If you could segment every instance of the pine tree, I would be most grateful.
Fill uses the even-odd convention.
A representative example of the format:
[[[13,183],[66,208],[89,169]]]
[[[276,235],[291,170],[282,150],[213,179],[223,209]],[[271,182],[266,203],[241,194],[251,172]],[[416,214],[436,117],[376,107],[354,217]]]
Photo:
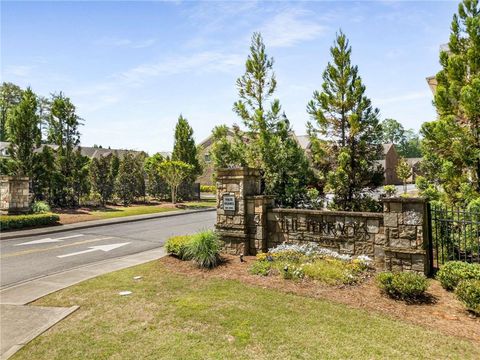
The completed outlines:
[[[293,133],[286,115],[282,112],[279,99],[271,99],[276,89],[277,82],[273,70],[274,59],[267,56],[262,37],[259,33],[254,33],[245,67],[245,73],[237,81],[239,100],[234,103],[234,111],[241,119],[247,130],[240,137],[236,137],[236,142],[231,149],[238,155],[238,149],[244,150],[243,159],[237,159],[241,164],[245,163],[249,166],[263,169],[265,184],[265,192],[276,196],[277,201],[284,206],[292,206],[305,192],[306,186],[309,182],[310,174],[305,154],[296,141],[292,139]],[[247,142],[244,148],[238,145],[242,141]]]
[[[10,156],[15,161],[17,174],[25,176],[32,176],[33,163],[34,157],[34,151],[40,144],[41,139],[40,122],[40,118],[38,114],[38,108],[37,97],[29,87],[23,94],[20,103],[10,110],[8,118],[8,138],[11,143],[9,149]]]
[[[9,112],[12,108],[19,104],[22,99],[23,91],[20,87],[12,83],[3,82],[0,88],[0,141],[7,141],[8,133],[8,129],[7,120]]]
[[[365,95],[366,89],[358,72],[358,67],[351,64],[351,48],[345,35],[341,31],[330,50],[333,62],[329,62],[323,74],[322,90],[314,92],[312,100],[308,103],[307,110],[314,122],[308,122],[308,130],[313,145],[312,150],[314,159],[322,158],[321,162],[315,163],[320,171],[328,174],[325,180],[327,188],[335,193],[332,207],[343,210],[364,210],[371,203],[365,194],[365,190],[374,188],[381,184],[382,178],[381,171],[375,165],[374,160],[379,158],[381,154],[381,129],[378,118],[378,109],[372,108],[371,102]],[[314,152],[320,152],[320,156]]]
[[[106,203],[110,199],[113,193],[114,187],[114,178],[112,172],[111,166],[112,162],[112,155],[108,156],[103,156],[99,158],[92,158],[89,168],[89,172],[92,190],[100,194],[101,202],[104,207]]]
[[[192,165],[192,173],[187,179],[192,182],[201,174],[202,170],[198,159],[197,150],[193,136],[193,130],[186,119],[181,114],[175,127],[174,144],[172,155],[172,160],[179,161]]]
[[[435,121],[422,124],[421,132],[423,136],[422,150],[424,157],[422,164],[425,178],[418,179],[426,190],[434,186],[439,190],[443,190],[444,195],[443,200],[452,203],[461,203],[465,204],[480,196],[480,38],[480,9],[478,0],[465,0],[458,6],[458,14],[454,14],[451,26],[451,32],[447,50],[440,52],[440,62],[442,69],[436,76],[437,84],[434,101],[439,118]]]

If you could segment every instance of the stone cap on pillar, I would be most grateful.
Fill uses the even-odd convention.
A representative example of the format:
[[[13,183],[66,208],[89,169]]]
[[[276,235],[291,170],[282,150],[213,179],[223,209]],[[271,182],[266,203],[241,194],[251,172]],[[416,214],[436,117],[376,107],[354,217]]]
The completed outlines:
[[[381,201],[385,203],[386,202],[394,202],[411,203],[413,202],[418,203],[422,203],[427,202],[427,198],[423,197],[388,197],[386,198],[382,198]]]

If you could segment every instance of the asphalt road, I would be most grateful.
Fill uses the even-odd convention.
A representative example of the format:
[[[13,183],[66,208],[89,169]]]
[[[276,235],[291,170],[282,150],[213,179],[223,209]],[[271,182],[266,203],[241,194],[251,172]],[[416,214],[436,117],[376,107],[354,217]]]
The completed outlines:
[[[216,213],[212,211],[139,221],[127,223],[60,232],[48,235],[32,236],[0,241],[0,286],[3,288],[32,279],[77,267],[111,258],[115,258],[161,247],[168,238],[174,235],[190,234],[200,230],[214,227]]]

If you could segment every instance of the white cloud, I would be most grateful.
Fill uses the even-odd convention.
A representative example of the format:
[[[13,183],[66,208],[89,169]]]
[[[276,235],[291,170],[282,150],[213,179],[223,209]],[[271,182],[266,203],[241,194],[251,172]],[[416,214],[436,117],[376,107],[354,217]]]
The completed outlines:
[[[34,66],[20,65],[10,65],[5,68],[4,73],[5,76],[27,77],[31,74],[31,70],[35,67]]]
[[[263,26],[260,31],[269,47],[287,47],[292,46],[299,42],[314,39],[321,35],[325,32],[326,28],[314,21],[307,19],[309,12],[298,9],[289,9],[291,10],[286,10],[276,15]]]
[[[94,44],[99,46],[116,47],[123,47],[137,49],[142,48],[146,48],[151,46],[157,41],[153,38],[140,40],[133,40],[125,38],[116,38],[104,37],[94,41]]]
[[[165,76],[191,72],[203,73],[204,72],[226,72],[233,68],[237,67],[243,63],[243,57],[238,54],[228,54],[212,51],[207,51],[190,55],[176,56],[153,63],[149,63],[140,65],[121,73],[119,77],[123,80],[129,83],[139,83],[151,77]]]

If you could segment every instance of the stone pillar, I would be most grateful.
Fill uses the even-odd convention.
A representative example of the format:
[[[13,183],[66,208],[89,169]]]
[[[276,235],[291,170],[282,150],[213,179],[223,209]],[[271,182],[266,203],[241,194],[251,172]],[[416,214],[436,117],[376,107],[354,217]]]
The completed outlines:
[[[259,252],[267,252],[267,209],[272,208],[274,203],[274,197],[266,195],[260,195],[256,196],[251,196],[247,197],[247,220],[249,243],[249,255],[255,255]]]
[[[385,251],[385,269],[391,271],[413,271],[428,274],[429,270],[427,251],[428,243],[427,231],[428,227],[426,201],[422,198],[399,198],[388,198],[383,200],[384,212],[384,222],[386,242]]]
[[[216,228],[217,232],[224,243],[224,251],[232,254],[241,255],[239,254],[248,255],[250,251],[249,228],[247,221],[248,217],[248,213],[247,198],[253,196],[260,194],[261,186],[261,178],[260,171],[256,169],[246,168],[232,168],[230,169],[219,169],[217,172],[217,219]],[[226,196],[230,198],[233,196],[235,200],[234,210],[230,209],[224,205],[224,200]]]
[[[0,211],[2,214],[9,213],[7,214],[23,213],[28,212],[30,204],[29,181],[29,177],[9,176],[0,176]]]

